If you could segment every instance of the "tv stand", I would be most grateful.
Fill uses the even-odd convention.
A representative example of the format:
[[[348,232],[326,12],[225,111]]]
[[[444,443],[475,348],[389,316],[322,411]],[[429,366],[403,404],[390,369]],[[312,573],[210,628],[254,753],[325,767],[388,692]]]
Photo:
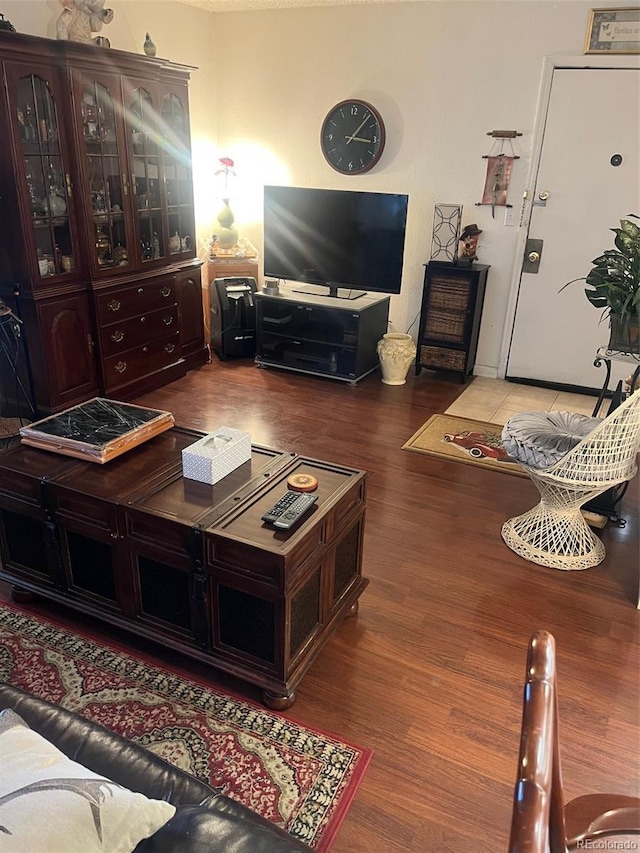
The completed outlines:
[[[305,294],[309,295],[326,296],[330,298],[352,301],[368,295],[366,291],[351,289],[353,288],[340,288],[339,286],[330,284],[322,285],[309,284],[300,286],[293,288],[291,292]],[[326,294],[326,288],[330,290]]]
[[[353,385],[378,367],[377,344],[387,330],[390,296],[362,294],[356,303],[327,296],[297,291],[284,284],[277,295],[261,292],[255,293],[256,313],[256,363],[261,367],[274,367],[341,380]]]

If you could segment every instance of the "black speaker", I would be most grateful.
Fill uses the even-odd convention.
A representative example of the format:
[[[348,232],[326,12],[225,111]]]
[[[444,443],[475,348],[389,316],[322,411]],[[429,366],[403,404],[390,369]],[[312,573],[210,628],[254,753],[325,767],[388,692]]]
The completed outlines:
[[[227,278],[216,278],[211,282],[210,293],[211,346],[221,360],[231,357],[253,357],[255,353],[256,319],[254,295],[257,289],[256,280],[250,277],[231,277]]]

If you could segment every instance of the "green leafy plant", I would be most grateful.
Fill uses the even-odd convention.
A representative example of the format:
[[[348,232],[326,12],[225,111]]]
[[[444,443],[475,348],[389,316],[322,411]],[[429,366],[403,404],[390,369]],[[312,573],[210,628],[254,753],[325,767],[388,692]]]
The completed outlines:
[[[614,316],[628,322],[638,322],[640,318],[640,227],[629,219],[621,219],[619,228],[610,229],[616,235],[614,241],[615,249],[609,249],[592,261],[593,267],[586,277],[577,278],[566,284],[561,290],[577,281],[585,281],[587,285],[584,292],[591,304],[603,310],[603,318]],[[636,214],[628,214],[635,219],[640,219]]]

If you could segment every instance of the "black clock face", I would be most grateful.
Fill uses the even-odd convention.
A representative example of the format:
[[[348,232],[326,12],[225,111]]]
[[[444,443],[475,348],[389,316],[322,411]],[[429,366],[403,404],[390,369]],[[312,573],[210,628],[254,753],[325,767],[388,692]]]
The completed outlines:
[[[379,160],[383,150],[385,141],[385,131],[382,119],[376,109],[366,102],[355,100],[346,100],[336,105],[328,114],[323,123],[321,134],[321,147],[327,162],[336,170],[344,174],[359,174],[369,171]]]

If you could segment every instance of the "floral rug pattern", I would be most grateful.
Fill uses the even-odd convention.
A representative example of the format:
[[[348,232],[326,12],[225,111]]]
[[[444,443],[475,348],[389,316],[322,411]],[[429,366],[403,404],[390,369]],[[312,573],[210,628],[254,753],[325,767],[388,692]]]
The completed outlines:
[[[0,679],[82,715],[142,745],[178,767],[198,777],[285,829],[320,852],[327,851],[366,769],[372,753],[310,729],[266,709],[249,704],[162,669],[118,649],[105,646],[2,602],[0,606]]]

